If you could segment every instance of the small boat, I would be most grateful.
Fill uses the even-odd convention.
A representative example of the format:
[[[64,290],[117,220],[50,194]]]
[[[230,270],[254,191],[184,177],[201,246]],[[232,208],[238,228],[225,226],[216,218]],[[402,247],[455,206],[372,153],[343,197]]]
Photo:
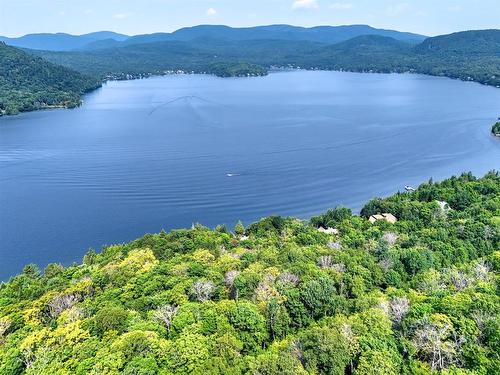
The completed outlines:
[[[417,190],[411,186],[407,185],[405,186],[405,190],[409,192],[413,192]]]
[[[239,176],[242,174],[232,173],[227,173],[226,176],[229,177],[234,177]]]

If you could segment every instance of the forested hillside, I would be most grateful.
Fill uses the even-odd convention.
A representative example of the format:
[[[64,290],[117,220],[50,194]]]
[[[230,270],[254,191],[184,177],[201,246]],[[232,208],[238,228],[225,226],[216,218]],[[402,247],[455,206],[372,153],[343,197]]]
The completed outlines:
[[[25,52],[0,42],[0,116],[4,114],[14,114],[20,112],[53,107],[74,107],[80,104],[80,95],[100,86],[100,80],[93,78],[87,77],[70,69],[55,65]]]
[[[128,244],[111,246],[98,253],[89,250],[81,264],[67,267],[52,263],[41,273],[35,265],[26,266],[23,273],[0,285],[0,374],[129,374],[381,374],[496,374],[500,366],[500,303],[498,294],[500,262],[500,174],[491,172],[478,180],[468,173],[439,183],[426,182],[414,193],[403,193],[369,202],[358,217],[345,208],[334,209],[307,222],[292,218],[270,217],[246,227],[239,223],[231,233],[224,225],[212,230],[198,225],[191,229],[148,235]],[[391,213],[398,219],[394,224],[381,220],[367,220],[372,214]]]
[[[206,36],[187,40],[171,40],[163,35],[154,34],[146,37],[133,37],[121,43],[111,42],[112,47],[88,51],[59,52],[37,51],[33,52],[57,64],[63,65],[87,74],[91,74],[105,78],[137,77],[154,74],[162,74],[170,70],[179,70],[217,74],[209,68],[215,64],[237,64],[243,62],[258,65],[266,69],[274,67],[338,70],[362,72],[410,72],[442,76],[474,81],[500,87],[500,30],[478,30],[458,33],[426,39],[421,43],[416,45],[382,35],[362,35],[337,43],[327,43],[314,40],[286,39],[249,39],[235,40],[228,37],[224,39]],[[223,36],[237,31],[229,28],[220,30]]]

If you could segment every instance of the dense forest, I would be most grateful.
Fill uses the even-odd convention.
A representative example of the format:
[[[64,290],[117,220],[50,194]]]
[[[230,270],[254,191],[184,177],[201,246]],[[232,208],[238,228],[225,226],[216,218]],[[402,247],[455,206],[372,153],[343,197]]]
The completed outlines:
[[[481,179],[465,174],[437,183],[430,181],[421,185],[416,191],[370,201],[357,217],[347,207],[333,209],[306,222],[294,218],[268,217],[246,227],[240,223],[231,231],[223,225],[211,230],[198,224],[191,229],[149,234],[128,244],[106,247],[100,254],[90,249],[80,265],[49,264],[42,273],[34,264],[26,266],[23,273],[0,285],[0,374],[70,375],[105,374],[349,374],[496,374],[500,366],[500,309],[498,272],[500,268],[500,174],[491,171]],[[396,222],[383,221],[384,213],[394,215]]]
[[[164,40],[155,34],[148,37],[133,37],[120,43],[113,41],[111,48],[96,48],[91,50],[62,52],[48,51],[30,51],[58,64],[63,65],[86,74],[90,74],[106,79],[128,76],[135,77],[181,70],[198,73],[205,72],[217,75],[217,70],[211,70],[212,66],[222,64],[232,64],[244,62],[261,66],[266,69],[277,67],[388,73],[393,72],[410,72],[441,76],[473,81],[500,87],[500,30],[480,30],[463,32],[426,39],[419,44],[411,43],[382,35],[361,35],[333,44],[311,40],[259,39],[246,39],[238,40],[203,37],[187,40]]]
[[[263,76],[268,74],[267,70],[259,65],[244,63],[234,63],[228,64],[220,63],[211,65],[207,70],[212,74],[216,75],[216,76],[225,78],[232,77],[240,77]]]
[[[14,114],[25,111],[55,107],[74,107],[79,105],[81,95],[100,86],[100,80],[93,78],[87,77],[79,73],[63,67],[52,64],[42,59],[0,42],[0,116],[6,114]]]

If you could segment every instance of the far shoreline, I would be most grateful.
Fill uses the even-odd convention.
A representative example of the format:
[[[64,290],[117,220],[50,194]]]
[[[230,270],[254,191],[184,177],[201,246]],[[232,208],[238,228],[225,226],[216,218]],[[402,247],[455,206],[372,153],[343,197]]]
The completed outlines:
[[[75,106],[55,105],[48,106],[27,111],[21,111],[15,114],[4,114],[0,112],[0,118],[18,116],[25,113],[53,110],[70,109],[76,109],[84,105],[84,100],[85,96],[92,94],[101,89],[109,82],[133,81],[138,80],[153,78],[173,76],[186,76],[195,75],[208,76],[223,79],[234,79],[263,78],[271,74],[294,72],[330,72],[345,73],[368,74],[399,75],[419,75],[429,77],[448,79],[468,83],[479,84],[483,86],[495,88],[500,88],[500,86],[496,86],[470,79],[470,80],[442,75],[435,75],[417,72],[418,71],[402,71],[404,72],[392,71],[388,72],[368,70],[361,71],[342,69],[337,70],[314,68],[290,67],[271,67],[267,68],[267,74],[242,76],[220,76],[204,72],[187,71],[179,70],[154,73],[146,73],[135,75],[128,75],[124,78],[117,78],[109,77],[102,80],[100,86],[81,94],[79,105]]]

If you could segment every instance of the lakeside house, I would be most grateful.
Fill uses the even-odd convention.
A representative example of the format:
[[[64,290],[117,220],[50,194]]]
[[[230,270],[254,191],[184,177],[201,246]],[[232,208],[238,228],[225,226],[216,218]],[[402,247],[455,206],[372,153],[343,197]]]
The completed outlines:
[[[377,221],[383,220],[393,224],[397,222],[397,218],[393,215],[390,213],[383,213],[381,214],[371,215],[369,218],[370,223],[374,223]]]
[[[331,235],[337,235],[339,234],[339,230],[335,228],[329,228],[331,227],[326,228],[322,227],[319,227],[318,230],[320,232]]]

